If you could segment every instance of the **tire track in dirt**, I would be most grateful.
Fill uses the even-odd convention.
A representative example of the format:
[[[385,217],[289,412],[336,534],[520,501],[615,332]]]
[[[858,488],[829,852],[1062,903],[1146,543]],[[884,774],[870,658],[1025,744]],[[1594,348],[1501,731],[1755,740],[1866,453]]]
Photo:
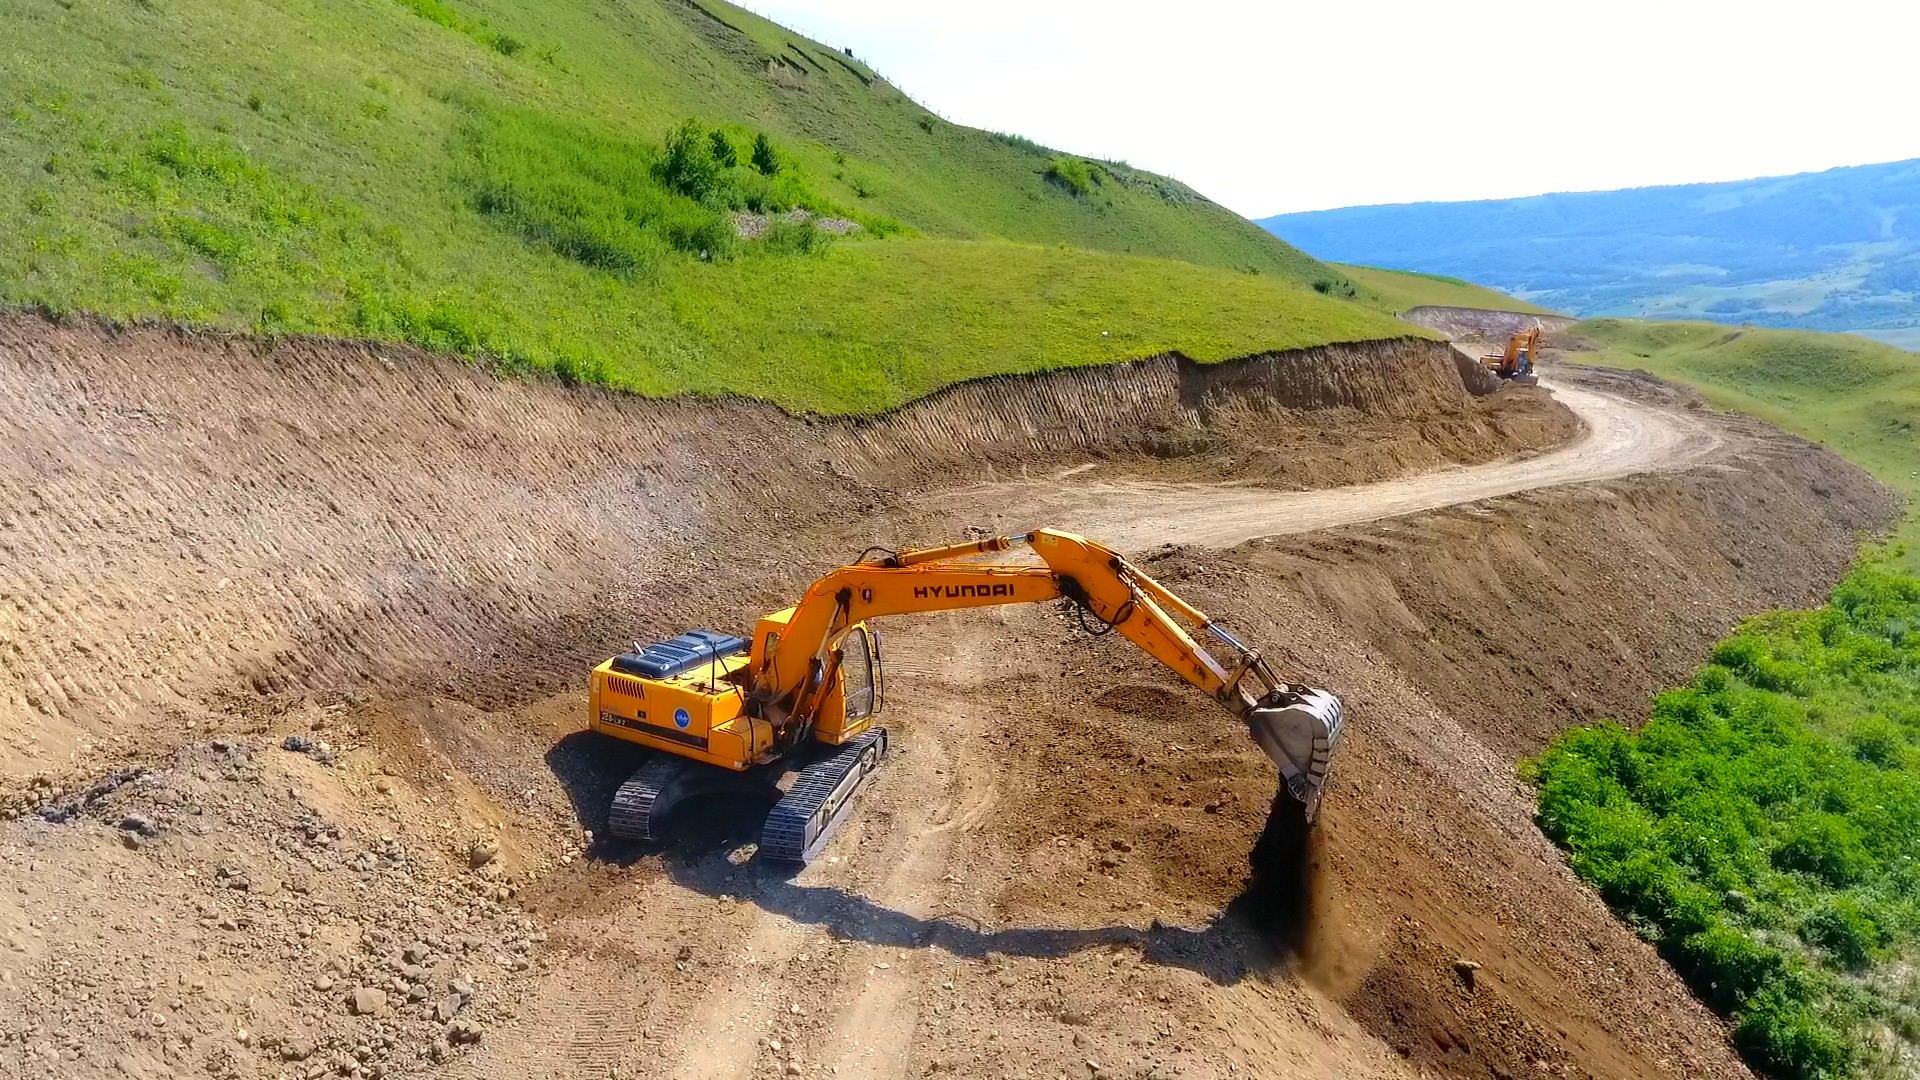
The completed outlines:
[[[907,838],[885,878],[864,896],[872,903],[920,921],[932,916],[949,868],[955,828],[963,831],[995,802],[993,778],[976,764],[987,760],[968,745],[993,718],[968,692],[989,677],[994,627],[1005,628],[1006,612],[996,611],[941,619],[933,631],[949,633],[956,643],[931,694],[924,694],[915,712],[930,719],[915,725],[915,751],[907,773],[895,783],[896,791],[920,793],[923,798],[897,799],[896,833]],[[850,1002],[836,1009],[841,1018],[826,1045],[837,1050],[829,1071],[856,1080],[871,1080],[904,1075],[921,1013],[920,993],[938,962],[932,950],[921,948],[900,955],[890,966],[858,970],[859,959],[842,969],[843,987],[859,989]],[[942,791],[938,800],[926,797],[937,783]]]

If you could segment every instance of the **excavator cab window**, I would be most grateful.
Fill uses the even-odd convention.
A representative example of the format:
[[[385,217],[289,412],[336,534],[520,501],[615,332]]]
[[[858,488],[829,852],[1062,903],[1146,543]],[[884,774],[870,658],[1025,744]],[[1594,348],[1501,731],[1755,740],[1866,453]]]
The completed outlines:
[[[846,635],[841,642],[841,669],[847,720],[856,720],[877,714],[880,703],[880,677],[878,667],[878,640],[867,627],[861,626]]]

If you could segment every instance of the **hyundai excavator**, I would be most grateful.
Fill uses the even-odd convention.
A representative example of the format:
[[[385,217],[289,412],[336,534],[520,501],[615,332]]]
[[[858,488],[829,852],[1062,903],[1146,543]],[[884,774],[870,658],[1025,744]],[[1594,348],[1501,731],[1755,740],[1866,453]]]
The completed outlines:
[[[763,826],[759,851],[763,859],[793,863],[811,862],[841,823],[888,750],[888,732],[877,723],[885,699],[879,639],[869,621],[883,616],[1065,600],[1091,633],[1117,632],[1248,724],[1251,735],[1281,772],[1287,793],[1311,823],[1344,725],[1341,701],[1326,691],[1280,681],[1259,653],[1110,549],[1073,533],[1041,528],[1021,536],[999,536],[899,553],[876,549],[816,580],[797,604],[760,618],[751,638],[697,630],[611,658],[592,671],[587,719],[592,730],[658,751],[622,784],[613,798],[608,827],[617,838],[661,840],[663,823],[676,804],[696,795],[746,789],[777,799]],[[1029,548],[1039,562],[982,561],[1019,545]],[[1208,636],[1228,657],[1223,661],[1196,641],[1190,630]]]
[[[1529,330],[1519,331],[1512,334],[1504,352],[1489,353],[1481,356],[1480,361],[1485,368],[1505,381],[1523,385],[1537,385],[1538,377],[1535,367],[1542,330],[1537,325]]]

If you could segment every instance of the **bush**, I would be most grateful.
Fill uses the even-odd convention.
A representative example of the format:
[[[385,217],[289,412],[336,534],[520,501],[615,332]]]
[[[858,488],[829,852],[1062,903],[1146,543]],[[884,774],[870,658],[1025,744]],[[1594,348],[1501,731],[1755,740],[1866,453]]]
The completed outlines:
[[[1818,1080],[1849,1075],[1856,1056],[1844,1032],[1821,1017],[1809,1004],[1772,989],[1762,993],[1739,1014],[1733,1041],[1746,1059],[1764,1073],[1793,1080]]]
[[[782,219],[775,222],[761,241],[766,249],[773,252],[807,256],[822,254],[830,247],[834,239],[833,235],[821,230],[811,221],[795,222]]]
[[[1095,181],[1095,174],[1085,161],[1075,158],[1061,156],[1053,159],[1042,173],[1046,179],[1080,197],[1088,196]]]
[[[590,267],[629,277],[647,273],[673,250],[704,259],[728,259],[740,245],[730,211],[776,214],[799,207],[823,215],[839,211],[813,196],[795,169],[772,175],[725,161],[734,148],[729,137],[690,118],[674,126],[661,149],[571,125],[534,112],[470,103],[463,131],[471,157],[471,181],[475,208],[532,242]],[[807,255],[825,246],[819,239],[786,236],[776,249]],[[184,168],[218,168],[187,157]]]
[[[763,131],[756,134],[751,151],[751,163],[754,169],[764,176],[772,177],[780,173],[782,165],[779,155],[772,141]]]
[[[989,132],[988,138],[1026,154],[1039,155],[1046,153],[1046,149],[1033,141],[1017,134],[997,132]]]
[[[1779,869],[1808,873],[1835,887],[1844,887],[1859,882],[1875,869],[1875,860],[1867,850],[1860,830],[1844,818],[1832,813],[1810,812],[1796,817],[1785,825],[1780,843],[1773,850],[1772,861]]]
[[[1864,969],[1883,949],[1890,937],[1884,927],[1853,897],[1841,895],[1829,899],[1811,913],[1801,927],[1800,936],[1807,943],[1825,951],[1842,967],[1855,971]]]
[[[696,120],[689,118],[675,126],[666,136],[664,153],[655,167],[655,174],[664,186],[694,200],[703,200],[714,194],[723,168],[715,159],[712,142],[705,128]]]
[[[1883,768],[1894,768],[1900,764],[1907,738],[1898,726],[1884,716],[1871,716],[1862,719],[1847,734],[1846,738],[1856,757],[1861,760]]]
[[[1716,918],[1709,926],[1685,938],[1673,952],[1672,961],[1706,1002],[1722,1015],[1729,1015],[1767,986],[1782,979],[1791,970],[1786,955],[1779,950],[1761,944],[1750,935]]]
[[[710,134],[711,157],[720,168],[729,169],[736,167],[739,163],[737,151],[733,143],[723,130],[715,129]]]

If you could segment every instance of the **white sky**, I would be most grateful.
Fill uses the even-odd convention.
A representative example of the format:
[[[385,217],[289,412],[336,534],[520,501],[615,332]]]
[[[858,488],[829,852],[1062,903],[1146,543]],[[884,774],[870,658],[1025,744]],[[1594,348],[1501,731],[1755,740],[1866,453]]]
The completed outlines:
[[[1792,2],[1701,0],[1530,0],[1308,0],[1301,2],[1074,0],[744,0],[747,7],[831,45],[847,47],[929,108],[955,122],[1025,135],[1048,145],[1172,174],[1246,216],[1396,201],[1479,198],[1770,175],[1920,156],[1920,5],[1909,0]]]

